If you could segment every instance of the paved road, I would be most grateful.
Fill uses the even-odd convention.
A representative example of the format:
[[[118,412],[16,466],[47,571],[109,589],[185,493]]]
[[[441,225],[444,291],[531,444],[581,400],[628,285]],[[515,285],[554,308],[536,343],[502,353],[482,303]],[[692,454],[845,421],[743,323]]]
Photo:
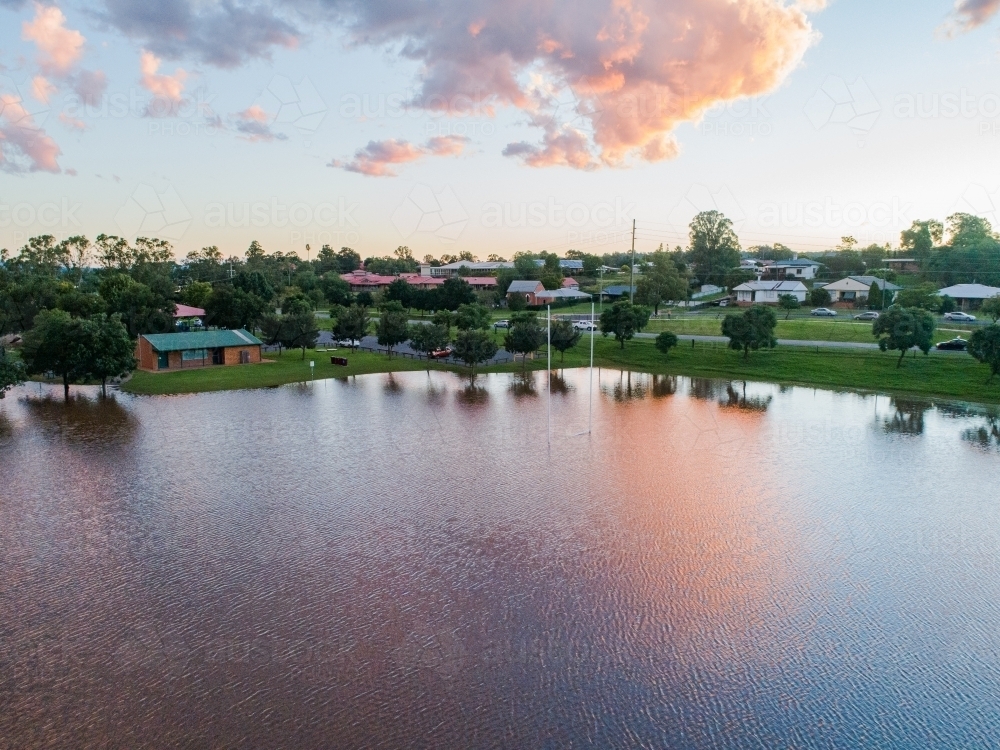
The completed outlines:
[[[778,344],[784,346],[793,346],[814,348],[818,347],[823,348],[878,350],[878,345],[874,343],[854,342],[842,342],[815,340],[803,340],[779,339]],[[722,336],[694,335],[689,334],[678,334],[678,340],[683,341],[692,341],[710,343],[719,343],[728,344],[729,338]],[[638,333],[637,338],[656,338],[657,333]]]

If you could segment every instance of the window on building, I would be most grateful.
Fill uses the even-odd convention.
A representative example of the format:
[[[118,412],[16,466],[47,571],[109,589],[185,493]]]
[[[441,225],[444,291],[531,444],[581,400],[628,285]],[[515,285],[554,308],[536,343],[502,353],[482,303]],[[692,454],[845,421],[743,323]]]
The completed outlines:
[[[182,353],[182,361],[206,360],[207,356],[207,350],[203,349],[193,349],[191,350],[184,350]]]

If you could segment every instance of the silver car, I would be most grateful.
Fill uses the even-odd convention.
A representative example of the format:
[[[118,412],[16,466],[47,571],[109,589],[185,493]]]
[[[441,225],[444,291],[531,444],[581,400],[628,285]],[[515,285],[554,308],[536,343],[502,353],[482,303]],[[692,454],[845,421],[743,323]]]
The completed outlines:
[[[837,317],[838,313],[834,310],[827,308],[822,307],[811,310],[811,316],[829,317]]]

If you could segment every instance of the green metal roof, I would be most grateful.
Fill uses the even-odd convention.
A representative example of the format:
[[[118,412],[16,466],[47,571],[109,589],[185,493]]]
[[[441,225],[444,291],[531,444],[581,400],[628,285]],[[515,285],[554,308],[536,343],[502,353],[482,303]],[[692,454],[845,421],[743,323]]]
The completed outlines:
[[[152,345],[153,349],[159,352],[163,352],[243,346],[250,345],[260,345],[264,343],[245,330],[222,330],[160,334],[144,334],[143,337]]]

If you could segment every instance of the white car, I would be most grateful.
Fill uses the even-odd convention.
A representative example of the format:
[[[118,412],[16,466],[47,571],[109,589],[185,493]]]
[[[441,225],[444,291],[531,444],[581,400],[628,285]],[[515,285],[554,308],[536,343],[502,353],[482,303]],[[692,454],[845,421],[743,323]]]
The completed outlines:
[[[974,322],[978,319],[975,316],[959,311],[945,313],[944,318],[947,320],[955,322]]]
[[[575,321],[573,324],[574,328],[583,331],[594,331],[598,330],[598,325],[590,320],[585,320],[583,321]]]
[[[830,317],[837,317],[838,313],[831,309],[821,307],[811,310],[811,316]]]

